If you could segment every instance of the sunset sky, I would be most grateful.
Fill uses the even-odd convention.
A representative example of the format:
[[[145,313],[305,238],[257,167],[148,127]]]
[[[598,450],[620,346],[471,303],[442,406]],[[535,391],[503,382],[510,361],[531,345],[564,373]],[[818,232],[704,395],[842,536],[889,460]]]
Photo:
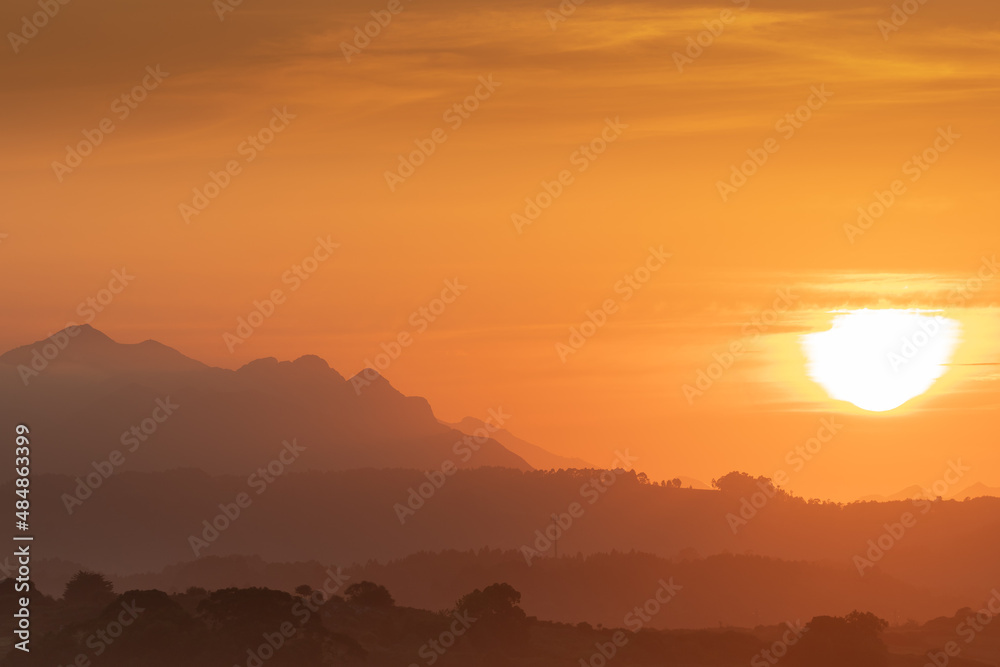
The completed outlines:
[[[627,446],[653,478],[687,475],[707,481],[733,470],[769,475],[784,469],[796,494],[844,500],[935,482],[958,459],[971,469],[957,488],[979,481],[1000,487],[996,418],[1000,403],[998,205],[1000,6],[992,1],[905,3],[916,12],[894,20],[892,2],[800,0],[700,3],[586,2],[562,16],[557,2],[401,1],[402,10],[347,62],[343,45],[392,2],[245,1],[225,12],[208,0],[156,3],[71,0],[29,39],[8,38],[0,63],[6,143],[0,153],[5,209],[0,226],[4,350],[44,337],[81,317],[77,305],[98,294],[122,267],[136,277],[90,323],[122,343],[156,339],[204,362],[234,369],[258,357],[318,354],[348,378],[404,331],[414,340],[382,373],[403,393],[423,395],[450,422],[503,406],[512,432],[557,452],[606,466]],[[889,413],[869,413],[833,400],[807,376],[800,336],[827,329],[836,313],[865,308],[933,309],[961,324],[961,339],[947,372],[926,394]],[[287,298],[249,339],[229,350],[223,336],[276,288]],[[748,350],[704,394],[689,401],[683,390],[737,340]],[[845,427],[798,472],[785,455],[814,435],[830,415]],[[618,306],[605,325],[564,360],[556,349],[609,298]],[[340,246],[300,285],[282,278],[317,247],[319,237]],[[410,317],[445,291],[448,280],[466,287],[422,332]],[[197,216],[183,210],[231,161],[239,170]],[[37,2],[9,0],[0,11],[4,33],[20,33]],[[386,176],[417,143],[436,147],[401,183]],[[563,191],[527,226],[511,220],[546,189]],[[70,173],[57,166],[86,134],[102,140]],[[754,155],[767,158],[734,192],[718,185]],[[790,304],[766,329],[753,323],[784,296]],[[858,207],[878,211],[877,201],[894,201],[858,234]],[[627,274],[652,265],[639,289],[615,289]],[[279,130],[259,150],[242,142],[268,127]]]

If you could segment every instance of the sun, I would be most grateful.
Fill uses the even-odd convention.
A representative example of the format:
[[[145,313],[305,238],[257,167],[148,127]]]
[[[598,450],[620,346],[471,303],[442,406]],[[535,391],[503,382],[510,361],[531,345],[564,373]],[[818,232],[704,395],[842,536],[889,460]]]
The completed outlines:
[[[834,399],[845,401],[865,410],[875,412],[889,411],[926,392],[945,371],[961,337],[961,324],[933,311],[887,309],[864,309],[837,313],[829,330],[805,335],[801,341],[806,356],[808,375]]]

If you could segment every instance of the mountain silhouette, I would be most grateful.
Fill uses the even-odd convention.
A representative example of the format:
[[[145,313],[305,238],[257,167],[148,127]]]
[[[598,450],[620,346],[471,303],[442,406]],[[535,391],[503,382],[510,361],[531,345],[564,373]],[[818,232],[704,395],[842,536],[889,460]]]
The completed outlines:
[[[489,466],[530,469],[528,462],[493,439],[471,443],[465,434],[438,421],[426,399],[403,395],[373,369],[365,369],[349,381],[317,356],[307,355],[290,362],[269,358],[255,360],[236,370],[210,367],[152,339],[136,344],[121,344],[86,324],[0,355],[0,414],[11,423],[29,423],[37,440],[50,444],[34,451],[34,471],[86,475],[118,450],[130,470],[151,471],[190,467],[213,473],[248,474],[268,464],[280,453],[284,442],[293,440],[306,449],[294,464],[296,470],[336,470],[371,467],[439,470],[450,461],[458,468]]]
[[[1000,498],[1000,488],[987,486],[981,482],[977,482],[955,493],[950,495],[950,497],[959,500],[970,498],[991,497]]]
[[[121,344],[86,323],[75,327],[76,335],[70,335],[70,329],[65,329],[43,340],[16,348],[0,355],[0,365],[18,366],[23,365],[30,367],[36,351],[48,360],[43,348],[47,345],[54,345],[60,348],[58,355],[50,362],[54,366],[68,367],[74,365],[95,371],[192,371],[208,368],[203,364],[187,357],[178,351],[153,340],[148,340],[134,344]],[[61,348],[58,342],[65,335],[66,345]]]
[[[594,468],[593,464],[579,458],[562,456],[548,451],[539,446],[517,437],[508,430],[503,428],[498,428],[474,417],[465,417],[462,421],[448,425],[467,434],[475,434],[484,430],[490,433],[493,438],[529,463],[533,468],[545,470],[554,469],[575,469]]]
[[[889,502],[893,501],[910,500],[920,498],[935,498],[933,490],[919,485],[912,485],[902,490],[889,496],[875,494],[862,497],[859,501]],[[960,500],[968,498],[993,497],[1000,498],[1000,488],[991,487],[981,482],[976,482],[955,492],[947,494],[946,498]]]

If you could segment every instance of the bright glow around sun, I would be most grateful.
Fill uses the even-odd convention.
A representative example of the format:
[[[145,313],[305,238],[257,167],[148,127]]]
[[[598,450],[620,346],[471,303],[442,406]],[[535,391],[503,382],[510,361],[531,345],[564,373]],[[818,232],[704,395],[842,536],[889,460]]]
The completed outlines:
[[[927,391],[944,372],[960,339],[961,326],[958,322],[930,311],[885,309],[881,310],[862,309],[837,314],[829,330],[802,336],[802,344],[808,363],[808,373],[832,398],[849,402],[862,409],[877,412],[892,410]]]

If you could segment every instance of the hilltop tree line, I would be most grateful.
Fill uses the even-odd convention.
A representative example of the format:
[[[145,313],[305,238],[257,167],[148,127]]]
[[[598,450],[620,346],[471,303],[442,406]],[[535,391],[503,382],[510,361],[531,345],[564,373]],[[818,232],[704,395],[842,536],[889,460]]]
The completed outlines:
[[[141,664],[147,667],[189,666],[310,667],[325,665],[577,665],[617,642],[615,665],[743,665],[774,650],[775,643],[747,631],[670,631],[643,629],[635,632],[580,623],[575,625],[546,622],[527,616],[520,606],[521,594],[507,583],[497,583],[462,595],[450,609],[435,612],[399,607],[386,587],[370,581],[352,582],[341,594],[322,595],[305,583],[288,592],[263,588],[189,589],[173,596],[158,590],[131,590],[117,595],[107,577],[93,572],[79,571],[68,582],[61,598],[54,599],[33,591],[34,636],[30,656],[12,649],[0,664],[4,667],[39,664],[120,667]],[[888,652],[880,637],[887,623],[871,614],[853,613],[845,618],[817,617],[804,627],[801,640],[785,648],[784,665],[819,667],[848,664],[860,667],[888,666]],[[0,597],[5,605],[13,602],[14,580],[0,581]]]

